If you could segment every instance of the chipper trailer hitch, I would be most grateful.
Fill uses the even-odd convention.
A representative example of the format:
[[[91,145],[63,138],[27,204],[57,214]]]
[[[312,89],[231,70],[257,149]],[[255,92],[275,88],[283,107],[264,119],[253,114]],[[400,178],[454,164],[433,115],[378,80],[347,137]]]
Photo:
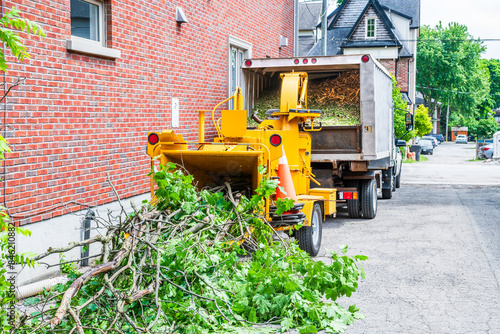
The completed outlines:
[[[295,206],[289,213],[278,216],[274,214],[276,207],[268,199],[265,204],[266,219],[276,231],[287,231],[295,236],[301,248],[313,256],[317,255],[321,246],[322,226],[325,217],[330,215],[335,216],[338,197],[347,198],[357,198],[357,192],[353,190],[340,194],[333,188],[310,188],[311,181],[320,185],[314,178],[311,167],[311,135],[307,132],[320,130],[312,126],[313,120],[321,115],[321,111],[307,109],[307,73],[301,72],[281,73],[282,83],[280,109],[269,110],[270,117],[262,121],[256,129],[247,129],[247,111],[243,109],[243,98],[240,87],[236,88],[234,95],[218,104],[210,113],[217,135],[211,143],[205,140],[205,111],[199,111],[199,139],[196,143],[184,140],[182,135],[170,130],[149,133],[147,151],[152,160],[159,156],[160,164],[175,163],[192,174],[199,188],[210,187],[243,180],[247,182],[252,191],[256,189],[263,175],[258,166],[265,166],[266,173],[271,177],[278,177],[279,160],[285,153],[296,196]],[[229,100],[233,100],[233,110],[222,110],[220,118],[216,120],[216,111],[218,107]],[[151,191],[154,197],[154,186],[152,182]],[[309,127],[302,126],[308,122]]]

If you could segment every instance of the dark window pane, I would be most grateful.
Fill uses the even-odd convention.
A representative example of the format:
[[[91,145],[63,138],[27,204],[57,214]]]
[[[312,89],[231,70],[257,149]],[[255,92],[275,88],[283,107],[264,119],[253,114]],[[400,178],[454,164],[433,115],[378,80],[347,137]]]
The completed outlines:
[[[99,6],[91,3],[80,0],[71,0],[71,32],[73,36],[84,38],[96,41],[100,41],[99,36]]]

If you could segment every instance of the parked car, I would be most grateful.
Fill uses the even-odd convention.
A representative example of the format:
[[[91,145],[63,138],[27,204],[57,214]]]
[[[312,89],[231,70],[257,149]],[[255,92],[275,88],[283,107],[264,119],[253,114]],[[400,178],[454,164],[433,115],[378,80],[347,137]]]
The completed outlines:
[[[481,158],[490,159],[493,157],[493,144],[490,144],[480,147],[480,151],[479,154]]]
[[[429,134],[429,136],[431,136],[435,138],[440,142],[438,143],[444,142],[445,140],[444,136],[441,134]]]
[[[428,154],[433,155],[434,144],[433,141],[426,139],[421,139],[418,143],[421,147],[421,154]]]
[[[425,140],[429,140],[434,143],[433,144],[434,148],[438,146],[440,144],[438,140],[435,137],[427,135],[425,136],[424,136],[421,138]]]
[[[468,143],[468,139],[466,135],[460,134],[461,135],[457,135],[455,142],[456,143],[463,143],[467,144]]]

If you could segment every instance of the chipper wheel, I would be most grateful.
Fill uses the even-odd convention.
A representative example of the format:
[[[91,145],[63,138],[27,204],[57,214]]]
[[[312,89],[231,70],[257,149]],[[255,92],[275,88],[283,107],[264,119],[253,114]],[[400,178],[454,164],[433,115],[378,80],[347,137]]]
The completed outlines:
[[[322,237],[322,212],[319,203],[315,203],[312,211],[311,226],[302,226],[299,230],[295,231],[295,236],[297,240],[300,248],[308,253],[312,256],[316,256],[320,249]]]

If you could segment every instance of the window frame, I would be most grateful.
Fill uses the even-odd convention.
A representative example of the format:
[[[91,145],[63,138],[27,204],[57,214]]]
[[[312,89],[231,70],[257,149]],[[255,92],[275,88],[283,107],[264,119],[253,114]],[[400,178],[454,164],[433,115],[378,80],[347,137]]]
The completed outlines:
[[[105,5],[104,1],[94,0],[80,0],[80,1],[92,4],[98,6],[98,19],[99,23],[98,36],[98,41],[96,41],[89,39],[72,35],[71,34],[71,39],[74,40],[85,43],[94,44],[105,47],[106,45],[106,14]]]
[[[80,0],[98,6],[99,20],[99,41],[96,41],[89,39],[71,35],[71,39],[66,41],[66,47],[68,51],[86,54],[105,58],[116,59],[121,57],[121,52],[122,51],[106,47],[107,43],[107,9],[106,11],[107,4],[105,0]],[[71,9],[70,11],[70,22],[71,20]]]
[[[241,61],[248,58],[252,58],[252,45],[251,43],[230,35],[228,35],[227,50],[227,72],[227,97],[234,95],[234,91],[232,88],[233,84],[233,75],[232,52],[236,50],[236,62],[234,70],[236,71],[236,85],[241,87],[244,99],[244,105],[247,110],[249,110],[248,100],[247,96],[248,88],[248,83],[240,63],[238,67],[238,61],[241,52]],[[233,107],[233,102],[229,101],[228,105],[229,109]]]
[[[365,18],[365,38],[368,39],[376,39],[377,35],[377,28],[376,30],[377,22],[377,18],[373,16],[370,16]],[[373,36],[369,36],[369,21],[372,20],[373,20]]]

